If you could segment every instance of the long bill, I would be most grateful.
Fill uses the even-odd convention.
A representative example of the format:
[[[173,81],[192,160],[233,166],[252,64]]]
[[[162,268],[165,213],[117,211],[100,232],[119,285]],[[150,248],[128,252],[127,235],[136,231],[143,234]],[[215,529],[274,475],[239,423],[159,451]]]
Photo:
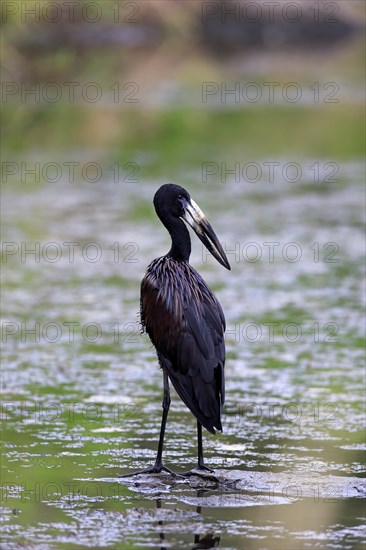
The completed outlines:
[[[206,216],[195,202],[191,198],[186,204],[185,209],[185,213],[182,217],[192,228],[209,251],[216,259],[219,263],[229,270],[231,270],[231,268],[225,253],[213,229]]]

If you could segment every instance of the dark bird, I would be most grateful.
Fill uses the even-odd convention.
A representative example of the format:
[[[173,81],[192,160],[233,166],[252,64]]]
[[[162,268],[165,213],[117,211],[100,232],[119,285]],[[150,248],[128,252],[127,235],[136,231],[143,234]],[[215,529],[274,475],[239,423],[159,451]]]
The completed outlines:
[[[221,306],[203,279],[189,263],[191,248],[190,235],[183,219],[193,228],[199,238],[220,264],[230,270],[230,266],[224,251],[214,231],[206,217],[184,188],[173,184],[167,184],[160,187],[154,197],[154,204],[157,215],[170,234],[172,242],[171,249],[166,255],[152,261],[148,267],[141,284],[140,310],[142,327],[147,333],[156,349],[159,362],[163,372],[164,390],[162,406],[163,411],[158,449],[155,464],[151,467],[128,475],[143,473],[158,473],[163,470],[175,474],[162,463],[162,455],[165,429],[170,403],[169,380],[182,400],[197,419],[198,455],[198,469],[212,471],[204,465],[202,442],[202,426],[214,435],[215,429],[222,430],[221,415],[225,392],[224,380],[225,346],[224,340],[225,320]]]

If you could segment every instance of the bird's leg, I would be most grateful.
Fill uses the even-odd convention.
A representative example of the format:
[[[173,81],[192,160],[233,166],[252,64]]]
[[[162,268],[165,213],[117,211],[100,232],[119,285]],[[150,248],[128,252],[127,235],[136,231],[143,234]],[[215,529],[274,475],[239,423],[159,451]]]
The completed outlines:
[[[211,472],[215,471],[211,469],[204,465],[203,451],[202,438],[202,426],[198,420],[197,421],[197,431],[198,451],[198,469],[207,471]]]
[[[163,446],[165,433],[165,429],[169,410],[171,399],[170,397],[168,377],[165,371],[163,369],[164,392],[162,405],[163,411],[159,441],[157,455],[156,459],[155,464],[153,468],[160,472],[162,469],[166,471],[172,472],[163,465],[162,460]]]
[[[119,476],[120,477],[127,477],[140,474],[155,473],[160,473],[161,471],[165,471],[169,473],[174,477],[178,476],[171,470],[163,465],[162,458],[165,429],[170,405],[171,399],[170,400],[169,384],[168,377],[165,371],[163,369],[163,375],[164,389],[162,405],[163,410],[159,440],[157,455],[156,460],[154,465],[148,468],[131,473]]]
[[[187,477],[195,475],[201,475],[196,471],[199,470],[211,472],[215,471],[211,469],[204,465],[203,451],[202,438],[202,427],[201,423],[197,420],[197,431],[198,453],[198,464],[197,469],[194,469],[183,473],[180,475]]]

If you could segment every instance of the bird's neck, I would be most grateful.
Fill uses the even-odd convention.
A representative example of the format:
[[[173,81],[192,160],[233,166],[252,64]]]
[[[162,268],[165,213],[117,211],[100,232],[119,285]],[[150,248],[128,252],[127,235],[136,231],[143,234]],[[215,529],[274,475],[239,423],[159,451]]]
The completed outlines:
[[[188,261],[191,253],[191,242],[189,232],[187,228],[182,220],[178,218],[172,218],[166,226],[168,230],[172,240],[172,245],[170,250],[167,255],[167,256],[177,260],[181,260]]]

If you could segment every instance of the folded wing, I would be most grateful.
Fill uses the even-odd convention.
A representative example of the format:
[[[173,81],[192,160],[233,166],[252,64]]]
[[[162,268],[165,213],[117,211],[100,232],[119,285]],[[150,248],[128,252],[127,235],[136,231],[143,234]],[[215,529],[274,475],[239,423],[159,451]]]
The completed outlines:
[[[165,369],[180,398],[208,431],[215,433],[215,428],[222,430],[220,417],[225,393],[224,380],[225,346],[224,339],[225,321],[221,306],[200,275],[187,262],[180,262],[164,256],[150,264],[141,286],[141,322],[156,348],[161,367]]]

